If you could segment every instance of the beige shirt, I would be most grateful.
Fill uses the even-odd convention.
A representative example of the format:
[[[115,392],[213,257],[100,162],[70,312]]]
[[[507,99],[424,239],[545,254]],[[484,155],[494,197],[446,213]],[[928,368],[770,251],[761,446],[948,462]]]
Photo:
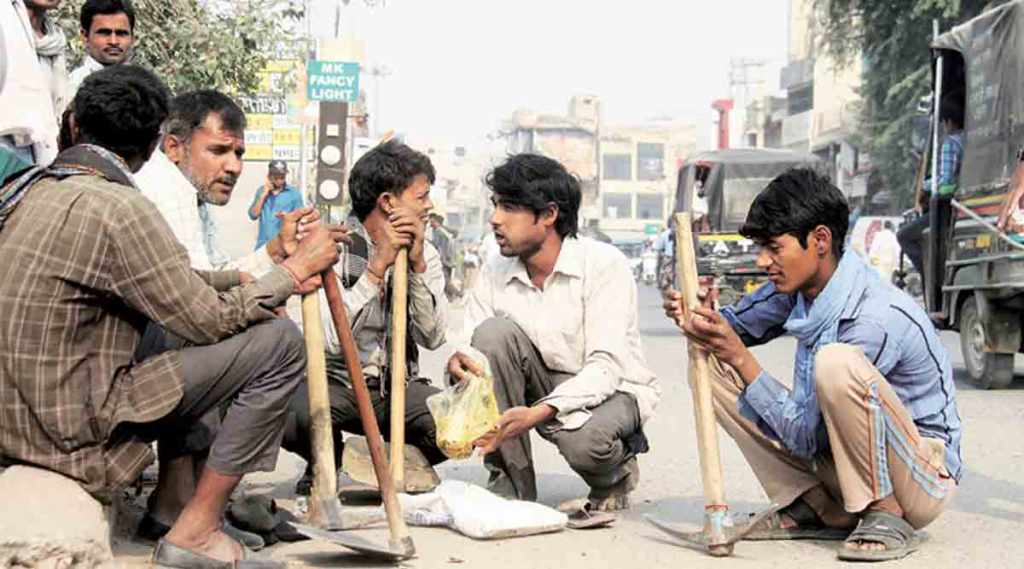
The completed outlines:
[[[648,367],[643,354],[638,326],[637,288],[625,256],[613,246],[587,238],[569,238],[564,241],[553,271],[541,290],[532,284],[525,266],[518,258],[494,257],[484,264],[477,284],[471,292],[466,303],[464,332],[468,337],[486,319],[496,316],[509,318],[520,326],[538,350],[549,369],[574,375],[540,401],[556,408],[558,419],[566,429],[579,429],[589,418],[590,410],[618,391],[634,394],[643,422],[652,417],[660,396],[660,383]],[[471,357],[484,358],[466,343],[459,349]]]

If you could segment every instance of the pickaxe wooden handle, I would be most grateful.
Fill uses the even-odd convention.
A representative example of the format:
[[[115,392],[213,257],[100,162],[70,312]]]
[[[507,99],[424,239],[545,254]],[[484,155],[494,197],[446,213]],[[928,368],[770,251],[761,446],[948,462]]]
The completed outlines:
[[[694,401],[698,448],[705,501],[705,528],[709,553],[715,556],[731,555],[732,551],[724,525],[728,508],[725,500],[721,461],[718,443],[716,422],[713,404],[707,353],[700,349],[693,342],[688,342],[689,374]],[[675,233],[676,241],[675,246],[677,269],[686,316],[700,305],[698,294],[700,286],[698,276],[690,213],[677,213],[675,217],[676,225]]]

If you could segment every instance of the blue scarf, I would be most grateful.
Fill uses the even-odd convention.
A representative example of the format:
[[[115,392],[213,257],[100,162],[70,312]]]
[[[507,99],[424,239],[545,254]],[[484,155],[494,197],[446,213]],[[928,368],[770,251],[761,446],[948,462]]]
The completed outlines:
[[[839,265],[820,294],[810,303],[798,292],[796,303],[785,324],[786,330],[798,340],[798,347],[795,360],[793,397],[805,409],[819,415],[813,423],[820,423],[820,407],[817,401],[814,379],[814,358],[819,349],[828,344],[836,342],[840,317],[848,305],[857,302],[871,283],[879,278],[878,273],[865,264],[855,252],[847,251],[840,260]]]

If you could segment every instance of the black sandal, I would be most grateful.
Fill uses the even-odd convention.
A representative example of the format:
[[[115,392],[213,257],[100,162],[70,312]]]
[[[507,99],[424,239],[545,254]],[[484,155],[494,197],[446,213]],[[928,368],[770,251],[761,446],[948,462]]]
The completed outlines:
[[[883,561],[901,559],[916,550],[920,544],[920,539],[911,525],[903,519],[887,512],[877,511],[870,511],[865,514],[856,528],[848,537],[838,551],[838,559],[848,561]],[[846,547],[845,543],[877,543],[885,546],[884,550],[874,550],[854,549]]]
[[[803,500],[803,499],[799,498],[793,503],[777,512],[771,514],[760,524],[749,532],[743,539],[753,541],[786,540],[844,540],[850,533],[849,529],[827,527],[814,510]],[[790,518],[796,523],[796,527],[782,528],[783,516]]]

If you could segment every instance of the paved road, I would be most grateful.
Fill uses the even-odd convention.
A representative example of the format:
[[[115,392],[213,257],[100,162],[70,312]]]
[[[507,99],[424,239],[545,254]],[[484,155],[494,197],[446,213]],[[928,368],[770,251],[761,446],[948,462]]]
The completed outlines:
[[[657,567],[738,567],[836,565],[832,544],[816,542],[740,543],[733,558],[715,559],[674,545],[641,521],[644,514],[695,527],[701,519],[702,497],[693,427],[692,399],[685,379],[685,358],[679,333],[661,316],[658,296],[652,288],[642,286],[640,313],[644,346],[650,365],[663,381],[663,398],[658,415],[645,427],[653,448],[641,458],[641,482],[631,510],[611,529],[561,533],[493,542],[474,541],[446,529],[411,528],[420,555],[404,566],[423,568],[452,567],[510,568]],[[951,568],[1024,567],[1024,542],[1020,536],[1024,523],[1024,375],[1019,368],[1015,388],[997,392],[977,391],[963,381],[964,371],[956,333],[943,333],[942,340],[951,352],[958,379],[958,399],[965,430],[963,454],[968,469],[951,509],[927,529],[929,539],[922,549],[901,563],[903,567]],[[565,464],[552,445],[538,439],[534,446],[538,464],[540,501],[553,506],[564,500],[586,494],[586,486]],[[752,511],[766,504],[764,494],[733,443],[723,433],[721,440],[728,501],[735,511]],[[366,566],[339,550],[307,543],[274,547],[273,557],[318,566]],[[284,453],[277,473],[248,479],[249,490],[287,498],[302,463]],[[764,366],[778,377],[791,377],[794,342],[789,338],[754,350]],[[487,477],[478,459],[442,465],[441,476],[483,484]],[[425,355],[427,371],[437,373],[450,347]],[[124,561],[142,561],[145,549],[127,544],[120,552]],[[367,530],[364,535],[386,541],[385,530]]]

